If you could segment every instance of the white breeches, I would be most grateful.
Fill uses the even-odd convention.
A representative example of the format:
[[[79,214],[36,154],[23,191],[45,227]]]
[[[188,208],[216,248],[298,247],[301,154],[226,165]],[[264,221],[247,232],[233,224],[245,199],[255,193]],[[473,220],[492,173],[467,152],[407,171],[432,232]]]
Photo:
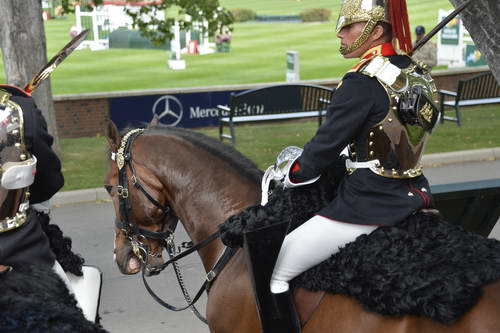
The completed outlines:
[[[352,224],[335,221],[317,215],[307,221],[302,225],[286,236],[282,245],[271,279],[270,287],[272,293],[280,293],[288,290],[288,282],[303,272],[327,259],[332,255],[338,252],[340,248],[350,242],[354,241],[358,236],[372,232],[378,226]]]

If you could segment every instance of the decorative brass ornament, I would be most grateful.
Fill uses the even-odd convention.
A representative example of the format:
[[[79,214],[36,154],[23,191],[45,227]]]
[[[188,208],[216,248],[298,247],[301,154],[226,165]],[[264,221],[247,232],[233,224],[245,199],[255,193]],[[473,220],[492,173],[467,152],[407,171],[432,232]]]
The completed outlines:
[[[116,154],[116,162],[119,170],[121,170],[125,164],[125,159],[124,152],[128,141],[131,135],[135,133],[141,132],[145,130],[143,129],[134,129],[125,134],[121,141],[120,146]]]
[[[29,202],[28,200],[29,196],[29,192],[25,192],[24,202],[19,205],[18,211],[14,217],[8,217],[0,221],[0,233],[6,232],[17,228],[23,225],[27,220],[27,213],[29,206]]]
[[[420,113],[425,120],[430,123],[432,122],[433,115],[434,111],[433,107],[428,103],[426,103],[422,109],[421,108]]]

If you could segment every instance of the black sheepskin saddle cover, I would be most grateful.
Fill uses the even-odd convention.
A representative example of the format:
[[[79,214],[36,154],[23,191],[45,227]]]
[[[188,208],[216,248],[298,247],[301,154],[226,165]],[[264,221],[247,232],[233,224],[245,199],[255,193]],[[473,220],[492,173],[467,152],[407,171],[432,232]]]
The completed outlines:
[[[101,326],[85,319],[82,310],[78,307],[75,299],[69,292],[65,284],[50,267],[22,264],[24,265],[15,265],[11,271],[0,275],[0,333],[19,333],[23,332],[46,333],[77,333],[106,332]]]
[[[399,316],[409,314],[427,317],[442,323],[449,324],[454,322],[475,305],[482,294],[481,287],[500,278],[500,242],[467,232],[460,227],[443,221],[437,214],[416,213],[395,227],[380,227],[370,234],[360,236],[327,260],[298,276],[293,282],[295,286],[315,291],[322,290],[333,293],[347,294],[358,300],[366,310],[385,315]],[[223,242],[230,247],[242,247],[242,231],[258,229],[258,227],[288,220],[292,230],[310,218],[332,198],[325,194],[333,192],[329,185],[323,182],[290,190],[276,189],[266,206],[254,206],[228,219],[220,228]]]
[[[85,261],[81,256],[72,251],[72,239],[64,235],[58,225],[50,223],[50,216],[44,213],[35,211],[37,221],[39,222],[43,230],[48,237],[51,249],[56,257],[57,260],[65,272],[71,273],[77,276],[83,276],[82,267]]]

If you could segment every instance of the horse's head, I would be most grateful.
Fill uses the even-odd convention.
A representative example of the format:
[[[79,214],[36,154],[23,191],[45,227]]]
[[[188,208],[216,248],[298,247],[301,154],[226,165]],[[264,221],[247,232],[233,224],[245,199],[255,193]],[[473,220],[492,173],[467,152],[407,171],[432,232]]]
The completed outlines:
[[[131,130],[122,137],[114,124],[110,120],[107,130],[107,137],[111,150],[111,165],[105,179],[105,187],[112,198],[116,214],[115,231],[115,260],[122,274],[137,274],[141,269],[141,264],[146,264],[148,275],[159,273],[154,267],[164,263],[162,254],[170,234],[174,231],[178,219],[168,204],[169,196],[160,180],[156,178],[154,170],[144,163],[146,154],[135,139],[143,130]]]
[[[21,90],[17,91],[17,88],[5,86],[5,90],[0,88],[0,166],[1,170],[0,189],[0,233],[12,229],[16,228],[24,223],[27,218],[27,210],[29,206],[29,198],[28,187],[33,183],[36,167],[36,158],[27,151],[24,134],[24,121],[23,112],[21,105],[32,103],[27,95],[23,95]],[[16,94],[23,102],[16,103],[11,97]]]

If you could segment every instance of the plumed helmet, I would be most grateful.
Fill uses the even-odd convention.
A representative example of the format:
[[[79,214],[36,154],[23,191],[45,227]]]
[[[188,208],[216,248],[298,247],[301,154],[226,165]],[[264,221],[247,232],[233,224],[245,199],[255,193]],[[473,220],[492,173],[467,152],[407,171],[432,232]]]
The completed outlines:
[[[0,186],[0,233],[14,229],[23,224],[26,220],[26,214],[29,204],[28,199],[29,195],[28,188],[33,182],[36,169],[36,158],[29,153],[26,148],[24,138],[24,124],[23,111],[18,103],[13,101],[11,92],[4,89],[0,88]]]
[[[406,0],[342,0],[342,2],[336,28],[337,34],[342,28],[355,23],[366,22],[363,32],[353,44],[346,46],[341,46],[340,52],[344,55],[350,53],[360,47],[369,37],[378,22],[384,22],[391,25],[393,30],[393,44],[395,44],[396,48],[406,53],[410,52],[412,46],[406,4]]]
[[[389,16],[388,7],[385,0],[343,0],[340,11],[336,29],[338,32],[344,27],[354,23],[363,22],[373,22],[373,24],[380,22],[385,22],[390,24],[390,20]]]

